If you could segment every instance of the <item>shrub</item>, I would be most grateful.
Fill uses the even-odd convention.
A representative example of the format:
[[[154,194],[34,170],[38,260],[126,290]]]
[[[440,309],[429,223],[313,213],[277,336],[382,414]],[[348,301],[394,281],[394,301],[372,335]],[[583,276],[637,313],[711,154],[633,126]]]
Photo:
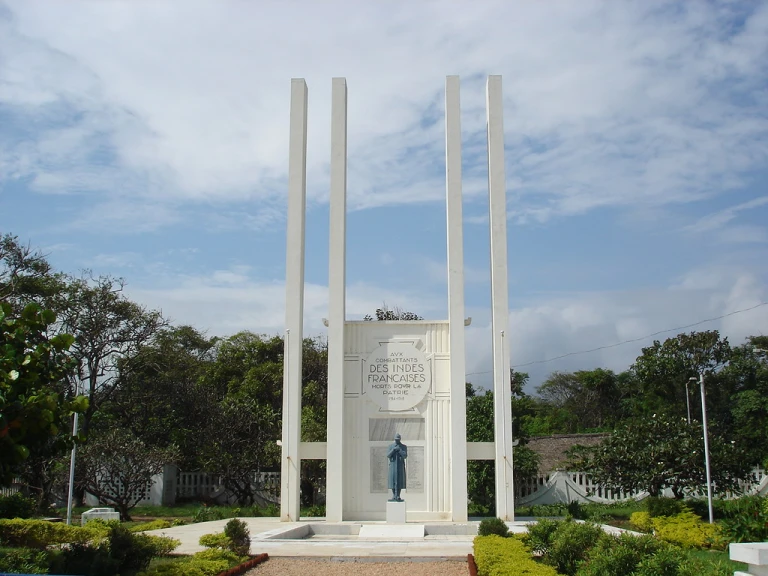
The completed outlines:
[[[146,538],[148,545],[152,547],[153,551],[153,556],[168,556],[181,544],[180,540],[174,539],[169,537],[149,535],[139,534],[140,538]]]
[[[208,549],[203,551],[199,552],[194,555],[194,558],[210,561],[217,561],[226,560],[233,565],[239,564],[243,559],[243,557],[229,550],[215,549]]]
[[[741,498],[733,503],[721,523],[723,537],[730,542],[760,542],[768,540],[768,498],[762,498],[758,496],[751,496]]]
[[[680,513],[684,511],[685,507],[681,501],[669,498],[659,497],[647,497],[643,502],[643,508],[649,514],[651,518],[662,516],[672,516]]]
[[[49,574],[49,558],[47,553],[41,550],[29,548],[10,548],[8,549],[0,549],[0,573]]]
[[[583,507],[579,501],[574,500],[567,504],[567,516],[576,519],[586,519],[586,513]]]
[[[18,492],[7,496],[0,496],[0,519],[9,519],[18,518],[25,519],[34,516],[36,509],[35,499],[26,497]]]
[[[653,524],[652,519],[649,512],[642,511],[644,512],[637,512],[633,513],[630,517],[630,524],[639,531],[649,533],[653,531]]]
[[[503,537],[509,536],[509,529],[506,523],[500,518],[495,517],[484,519],[479,523],[478,534],[480,536],[497,535]]]
[[[665,547],[657,551],[654,555],[646,557],[639,563],[635,572],[635,576],[682,576],[682,572],[686,563],[686,558],[682,552],[678,549],[669,547]]]
[[[312,517],[324,517],[326,512],[324,505],[314,505],[306,508],[301,511],[301,516]]]
[[[708,548],[721,545],[722,537],[721,528],[717,525],[703,522],[700,517],[689,510],[687,510],[673,516],[652,518],[653,527],[657,537],[664,541],[678,545],[684,548]]]
[[[589,551],[586,561],[579,567],[578,576],[623,576],[634,574],[639,564],[648,557],[653,555],[661,548],[662,544],[652,536],[647,535],[638,537],[627,534],[617,536],[603,535],[594,547]]]
[[[63,550],[51,565],[52,573],[85,574],[92,576],[113,576],[117,574],[128,576],[135,574],[141,570],[146,570],[152,558],[159,555],[166,555],[179,545],[179,541],[163,537],[132,533],[123,526],[117,524],[110,526],[108,538],[96,543],[85,544],[75,543]]]
[[[181,561],[177,562],[159,565],[151,570],[141,572],[136,576],[214,576],[240,563],[245,560],[230,551],[215,549],[209,549],[198,553]]]
[[[85,543],[94,537],[94,533],[87,529],[60,523],[55,523],[43,520],[21,519],[6,519],[0,521],[0,542],[12,547],[44,549],[50,545],[69,543]]]
[[[579,564],[585,559],[590,549],[594,547],[604,533],[599,526],[584,522],[565,521],[560,523],[553,536],[550,547],[544,556],[544,561],[553,566],[561,573],[570,576],[575,575]]]
[[[108,543],[104,542],[98,545],[73,544],[62,550],[51,563],[51,571],[56,574],[84,574],[90,576],[113,576],[120,573],[120,562],[111,556]]]
[[[534,524],[529,526],[527,534],[523,536],[523,541],[534,553],[545,554],[550,548],[554,534],[560,523],[557,521],[546,519],[542,519]]]
[[[567,505],[561,503],[556,504],[546,505],[536,505],[523,507],[516,509],[515,513],[517,516],[538,517],[554,517],[565,516],[568,512]]]
[[[519,538],[506,538],[496,535],[487,536],[479,536],[474,539],[474,555],[478,568],[478,575],[483,576],[557,576],[557,572],[552,567],[540,564],[533,560],[528,549]]]
[[[191,522],[196,523],[223,519],[230,516],[227,510],[220,507],[211,507],[203,506],[196,511]]]
[[[172,522],[164,519],[156,519],[156,520],[135,525],[130,527],[129,530],[132,532],[139,532],[162,529],[166,529],[173,526]]]
[[[242,556],[247,555],[250,549],[250,535],[248,527],[246,523],[237,519],[230,519],[227,523],[224,530],[224,534],[231,542],[231,551]]]
[[[199,538],[199,544],[207,548],[217,548],[225,550],[230,550],[232,546],[231,540],[223,533],[216,533],[212,534],[208,534],[204,535]]]

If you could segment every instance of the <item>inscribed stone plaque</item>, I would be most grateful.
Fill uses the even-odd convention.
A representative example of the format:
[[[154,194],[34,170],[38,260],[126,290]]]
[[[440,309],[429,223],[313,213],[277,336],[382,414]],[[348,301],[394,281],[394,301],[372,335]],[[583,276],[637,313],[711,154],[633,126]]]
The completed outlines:
[[[387,452],[387,446],[370,447],[370,493],[387,493],[388,460],[386,456]]]
[[[364,391],[372,401],[386,410],[394,411],[409,410],[418,404],[426,394],[431,384],[431,368],[424,353],[411,344],[400,342],[387,342],[378,347],[367,357],[364,381]]]
[[[424,446],[408,446],[408,457],[406,460],[406,479],[407,477],[406,493],[424,493]]]
[[[397,432],[401,435],[403,443],[407,445],[408,441],[415,440],[425,440],[425,420],[422,418],[371,418],[369,421],[369,441],[392,441]]]

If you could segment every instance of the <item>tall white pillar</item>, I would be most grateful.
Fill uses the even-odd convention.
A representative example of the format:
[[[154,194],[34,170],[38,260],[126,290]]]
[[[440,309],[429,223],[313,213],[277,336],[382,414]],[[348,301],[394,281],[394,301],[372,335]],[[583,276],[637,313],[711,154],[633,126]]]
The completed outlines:
[[[508,284],[506,212],[505,157],[504,151],[502,81],[501,75],[488,76],[486,89],[487,103],[487,124],[490,220],[493,357],[495,449],[495,492],[497,517],[506,520],[514,520],[514,500],[510,372],[508,336]]]
[[[287,239],[286,262],[286,327],[284,349],[284,365],[281,475],[281,521],[298,521],[300,510],[300,469],[299,448],[301,428],[301,391],[302,369],[305,241],[307,121],[308,91],[305,79],[292,79],[291,88],[288,188]]]
[[[467,460],[466,437],[466,391],[464,301],[463,228],[462,209],[462,165],[460,111],[460,80],[458,76],[448,76],[446,80],[445,109],[446,151],[446,200],[449,321],[451,413],[451,496],[452,518],[454,522],[467,521]]]
[[[331,140],[330,185],[329,292],[328,339],[327,446],[335,448],[327,450],[326,463],[326,520],[330,522],[341,522],[343,518],[343,499],[344,391],[344,356],[345,352],[344,331],[345,316],[346,200],[347,156],[347,87],[345,78],[332,78]]]

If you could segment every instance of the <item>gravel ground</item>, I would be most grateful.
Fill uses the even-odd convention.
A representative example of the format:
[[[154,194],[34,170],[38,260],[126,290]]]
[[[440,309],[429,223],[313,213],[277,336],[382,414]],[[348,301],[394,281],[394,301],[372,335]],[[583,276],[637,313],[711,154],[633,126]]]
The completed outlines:
[[[271,558],[246,573],[246,576],[327,576],[345,575],[366,576],[388,576],[395,572],[412,576],[467,576],[468,570],[466,561],[457,561],[379,562],[367,561],[357,562],[349,560],[342,561],[294,559],[284,558]]]

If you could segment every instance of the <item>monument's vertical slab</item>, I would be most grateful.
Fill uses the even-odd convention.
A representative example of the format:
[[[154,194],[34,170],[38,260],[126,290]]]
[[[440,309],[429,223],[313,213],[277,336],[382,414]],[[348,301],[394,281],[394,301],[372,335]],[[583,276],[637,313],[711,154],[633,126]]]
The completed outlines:
[[[298,521],[300,508],[300,469],[299,448],[301,425],[301,389],[302,367],[305,242],[306,176],[307,122],[308,91],[306,83],[303,79],[291,79],[291,94],[289,153],[286,269],[286,327],[284,349],[283,413],[282,434],[281,479],[281,521]]]
[[[345,441],[344,426],[344,376],[345,354],[344,338],[346,261],[346,191],[347,169],[347,87],[345,78],[333,78],[332,83],[330,189],[329,287],[328,344],[328,381],[327,436],[328,445],[332,447],[343,446]],[[343,476],[344,460],[344,451],[335,447],[327,452],[326,483],[326,520],[333,522],[342,522],[344,480]]]
[[[497,517],[507,521],[514,519],[513,454],[511,423],[511,399],[508,340],[506,336],[509,320],[506,209],[505,158],[504,150],[502,82],[501,76],[489,76],[486,84],[488,161],[489,183],[492,311],[494,406],[495,436],[495,480]]]
[[[461,122],[460,118],[460,80],[458,76],[447,76],[445,92],[446,184],[448,299],[450,335],[450,385],[451,395],[450,418],[450,465],[451,503],[453,522],[467,521],[467,464],[466,441],[466,385],[464,312],[464,274],[463,251]]]
[[[451,485],[450,412],[451,396],[449,324],[445,321],[378,321],[366,322],[346,322],[345,346],[344,403],[345,436],[343,447],[344,468],[343,473],[343,520],[385,520],[388,497],[386,448],[392,443],[395,432],[401,434],[403,443],[407,445],[406,473],[407,483],[402,495],[407,504],[408,521],[452,520]]]

